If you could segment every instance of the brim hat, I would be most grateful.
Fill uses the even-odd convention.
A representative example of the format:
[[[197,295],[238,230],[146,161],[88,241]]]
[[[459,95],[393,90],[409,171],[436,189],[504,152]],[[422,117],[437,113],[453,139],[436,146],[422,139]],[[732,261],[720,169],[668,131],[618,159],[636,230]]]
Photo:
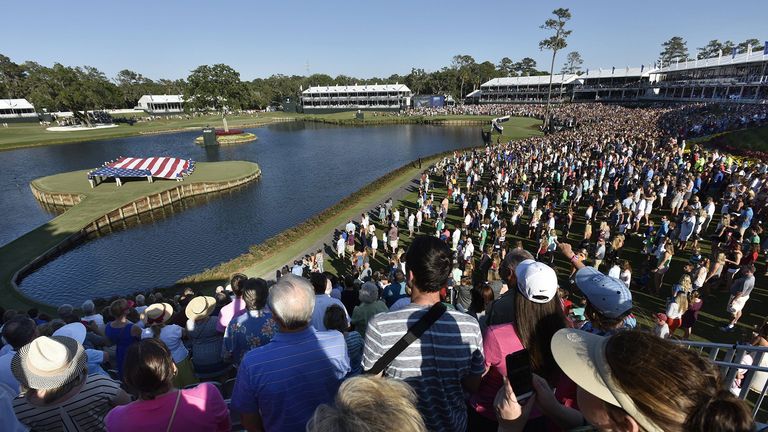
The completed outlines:
[[[208,296],[196,296],[187,305],[185,309],[185,313],[188,319],[193,320],[197,320],[208,316],[212,313],[216,306],[216,302],[215,298]]]
[[[584,390],[605,402],[622,409],[640,425],[642,430],[649,432],[663,432],[663,430],[641,412],[628,394],[622,390],[612,377],[612,372],[605,355],[605,348],[610,338],[601,336],[575,329],[560,329],[553,337],[551,341],[551,350],[555,360],[563,372],[575,383]]]
[[[526,259],[517,265],[515,270],[519,292],[529,301],[542,304],[550,301],[557,295],[558,285],[557,275],[553,269],[545,264],[531,259]]]
[[[49,337],[41,336],[21,348],[14,356],[11,363],[11,369],[14,376],[24,388],[40,390],[48,390],[60,388],[64,385],[73,381],[87,370],[86,357],[83,346],[74,339],[63,336],[55,336]]]
[[[611,318],[618,318],[631,310],[632,306],[632,296],[627,286],[621,281],[603,274],[593,267],[589,266],[585,266],[576,272],[575,277],[575,283],[593,307],[604,316]]]
[[[156,303],[147,307],[144,313],[144,319],[145,323],[149,325],[156,324],[162,324],[168,321],[171,317],[173,313],[173,309],[171,305],[167,303]]]

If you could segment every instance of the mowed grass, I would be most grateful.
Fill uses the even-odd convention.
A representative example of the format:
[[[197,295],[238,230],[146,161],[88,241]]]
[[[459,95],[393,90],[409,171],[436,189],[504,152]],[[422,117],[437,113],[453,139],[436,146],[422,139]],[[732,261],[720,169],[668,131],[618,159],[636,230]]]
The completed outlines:
[[[761,126],[763,127],[752,128],[718,134],[699,141],[705,144],[711,141],[719,144],[723,144],[747,150],[752,150],[768,152],[768,126]]]
[[[166,131],[190,129],[200,129],[208,125],[221,128],[223,126],[221,115],[207,115],[188,119],[168,118],[163,118],[135,123],[134,125],[120,124],[114,128],[77,131],[58,132],[48,131],[37,122],[27,123],[9,123],[7,128],[0,126],[0,150],[8,150],[16,148],[87,141],[155,133]],[[242,115],[227,117],[229,127],[254,127],[269,123],[279,118],[292,117],[288,113],[257,113],[250,115]],[[113,117],[131,117],[132,115],[117,114]]]

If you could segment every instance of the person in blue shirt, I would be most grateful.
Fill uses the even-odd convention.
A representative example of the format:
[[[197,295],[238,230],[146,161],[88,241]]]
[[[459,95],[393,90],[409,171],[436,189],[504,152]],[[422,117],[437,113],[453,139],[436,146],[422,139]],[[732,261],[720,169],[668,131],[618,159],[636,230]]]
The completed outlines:
[[[315,303],[315,293],[307,279],[287,274],[270,289],[267,303],[280,329],[271,342],[248,352],[243,358],[239,368],[230,404],[232,410],[240,414],[242,425],[246,430],[261,430],[280,432],[303,431],[318,405],[332,403],[340,385],[351,369],[344,336],[337,331],[317,331],[310,323]]]
[[[409,296],[406,292],[406,287],[405,276],[402,270],[398,269],[395,273],[395,281],[384,289],[382,296],[382,298],[385,302],[388,308],[392,306],[397,300]]]

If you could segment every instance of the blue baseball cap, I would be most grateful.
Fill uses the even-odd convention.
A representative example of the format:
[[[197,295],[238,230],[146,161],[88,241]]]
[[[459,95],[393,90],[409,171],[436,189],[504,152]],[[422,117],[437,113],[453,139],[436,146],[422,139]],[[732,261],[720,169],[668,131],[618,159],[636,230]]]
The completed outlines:
[[[575,275],[575,282],[577,286],[586,297],[590,304],[599,312],[603,315],[610,318],[618,318],[630,311],[632,307],[632,295],[628,288],[622,281],[605,275],[589,265],[579,269]]]

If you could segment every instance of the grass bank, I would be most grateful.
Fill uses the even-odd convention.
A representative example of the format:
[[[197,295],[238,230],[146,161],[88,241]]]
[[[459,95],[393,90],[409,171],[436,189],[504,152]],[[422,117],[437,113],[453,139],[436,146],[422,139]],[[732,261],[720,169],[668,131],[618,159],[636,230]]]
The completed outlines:
[[[15,274],[32,262],[41,260],[49,254],[55,253],[57,247],[82,233],[96,222],[111,214],[113,220],[139,207],[133,203],[142,203],[149,197],[157,197],[154,202],[148,201],[150,208],[164,205],[163,200],[169,202],[194,194],[212,192],[226,185],[233,184],[243,179],[255,178],[261,173],[257,164],[243,161],[228,161],[226,162],[198,163],[194,172],[182,182],[167,180],[155,180],[152,184],[145,180],[124,182],[120,188],[113,183],[103,183],[91,189],[87,180],[87,170],[60,174],[37,179],[31,185],[37,195],[77,197],[78,203],[48,222],[0,248],[0,304],[7,308],[11,307],[24,309],[34,306],[49,309],[42,299],[29,299],[14,288],[12,280]],[[179,186],[186,189],[178,191]]]

